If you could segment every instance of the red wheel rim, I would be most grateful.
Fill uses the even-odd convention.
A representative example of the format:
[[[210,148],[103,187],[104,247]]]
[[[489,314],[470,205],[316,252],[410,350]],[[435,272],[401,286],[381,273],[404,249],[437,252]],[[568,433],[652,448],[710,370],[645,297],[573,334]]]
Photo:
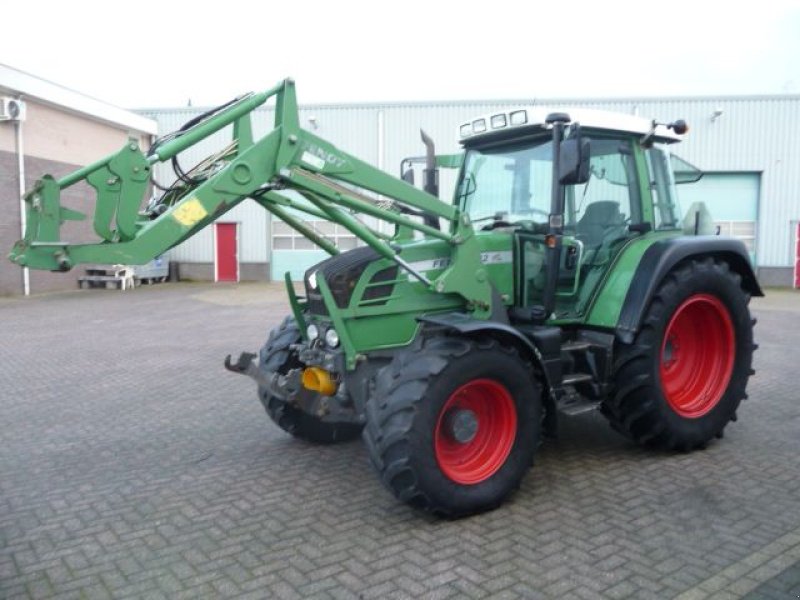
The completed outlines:
[[[504,386],[495,381],[487,379],[476,379],[463,385],[453,392],[441,410],[437,421],[434,440],[436,458],[443,473],[454,482],[467,485],[477,484],[489,478],[497,472],[505,462],[514,444],[517,428],[516,408],[512,396]],[[467,433],[455,431],[454,420],[460,420],[467,423]]]
[[[671,408],[682,417],[695,418],[703,416],[716,406],[726,391],[733,369],[735,353],[735,338],[733,325],[727,309],[719,299],[707,294],[698,294],[690,297],[681,304],[675,312],[666,329],[660,355],[660,376],[664,394]]]

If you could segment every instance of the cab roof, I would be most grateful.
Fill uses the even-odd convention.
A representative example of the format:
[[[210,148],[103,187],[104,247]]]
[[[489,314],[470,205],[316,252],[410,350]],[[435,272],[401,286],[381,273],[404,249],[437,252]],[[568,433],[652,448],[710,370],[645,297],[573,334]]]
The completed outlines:
[[[461,124],[458,130],[459,140],[462,145],[478,145],[484,140],[488,141],[506,137],[516,137],[523,134],[549,130],[553,127],[546,122],[547,116],[553,113],[561,113],[569,115],[571,123],[579,123],[582,127],[599,130],[645,135],[653,130],[654,121],[643,117],[622,113],[582,108],[561,109],[549,107],[522,107],[504,111],[488,113]],[[681,141],[683,136],[679,135],[662,123],[655,126],[654,142],[673,143]]]

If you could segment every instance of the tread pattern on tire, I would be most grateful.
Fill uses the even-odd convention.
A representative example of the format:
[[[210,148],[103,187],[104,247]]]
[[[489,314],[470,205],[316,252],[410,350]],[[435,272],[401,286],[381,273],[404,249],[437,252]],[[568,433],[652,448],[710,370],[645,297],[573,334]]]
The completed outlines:
[[[360,433],[363,426],[352,423],[337,423],[323,421],[267,393],[265,389],[259,387],[258,395],[268,415],[283,430],[300,439],[315,443],[326,444],[355,439]],[[271,330],[267,342],[259,352],[259,367],[266,371],[285,371],[292,367],[292,353],[290,347],[301,339],[299,329],[293,317],[286,317],[279,326]]]
[[[727,262],[707,257],[688,261],[668,274],[660,285],[645,315],[633,344],[619,344],[615,350],[614,372],[615,390],[602,406],[602,411],[615,430],[638,443],[662,449],[686,451],[704,447],[714,437],[721,438],[728,422],[736,420],[736,410],[741,401],[747,398],[746,387],[749,376],[753,374],[752,355],[756,347],[753,341],[752,330],[755,320],[750,317],[748,307],[750,296],[742,287],[741,275],[731,270]],[[691,424],[692,431],[682,427],[679,415],[665,419],[664,404],[659,381],[653,370],[659,359],[661,346],[661,330],[670,316],[665,313],[673,298],[702,281],[711,281],[726,293],[739,296],[727,300],[742,303],[734,309],[741,314],[731,314],[737,338],[734,371],[725,394],[713,412],[721,405],[722,414],[701,417]]]
[[[419,484],[419,477],[410,458],[410,440],[416,417],[430,387],[430,381],[442,373],[452,361],[475,350],[497,350],[507,355],[507,359],[525,365],[515,348],[503,346],[491,339],[477,340],[442,335],[423,338],[422,346],[398,352],[392,361],[377,374],[373,392],[366,406],[366,425],[362,434],[371,462],[385,486],[400,500],[415,507],[450,519],[495,508],[500,505],[508,494],[518,489],[525,471],[520,473],[507,492],[497,497],[495,501],[477,508],[444,506],[425,493]],[[531,378],[532,389],[539,391],[539,385]],[[532,456],[527,462],[526,470],[533,464]]]

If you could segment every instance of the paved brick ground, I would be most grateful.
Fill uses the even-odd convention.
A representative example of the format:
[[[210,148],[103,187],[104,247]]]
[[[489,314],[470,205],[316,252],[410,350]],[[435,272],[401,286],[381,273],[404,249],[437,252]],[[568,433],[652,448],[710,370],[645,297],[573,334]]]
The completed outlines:
[[[800,295],[783,292],[756,303],[759,375],[751,382],[751,397],[723,440],[693,454],[658,454],[632,447],[594,415],[568,420],[560,441],[544,447],[532,472],[510,503],[492,513],[454,522],[437,521],[398,504],[373,477],[360,443],[320,448],[294,441],[267,420],[250,381],[222,370],[224,354],[258,347],[287,310],[280,288],[257,285],[222,287],[182,284],[120,292],[99,290],[0,302],[0,597],[263,597],[402,598],[411,597],[638,598],[795,598],[800,568],[800,397],[797,369],[800,343]]]

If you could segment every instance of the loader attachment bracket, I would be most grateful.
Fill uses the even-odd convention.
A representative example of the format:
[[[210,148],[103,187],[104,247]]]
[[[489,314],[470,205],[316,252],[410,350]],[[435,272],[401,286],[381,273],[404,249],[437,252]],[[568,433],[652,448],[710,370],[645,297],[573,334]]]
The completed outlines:
[[[97,198],[93,224],[95,232],[105,241],[126,241],[134,238],[137,230],[136,223],[141,202],[148,184],[150,166],[135,141],[131,139],[123,148],[109,159],[107,163],[86,175],[86,182],[96,190]]]
[[[25,195],[27,225],[25,241],[29,242],[33,240],[45,242],[55,242],[59,240],[59,232],[61,224],[66,220],[85,220],[85,214],[60,206],[60,190],[58,182],[51,175],[46,175],[37,182],[32,190]]]

